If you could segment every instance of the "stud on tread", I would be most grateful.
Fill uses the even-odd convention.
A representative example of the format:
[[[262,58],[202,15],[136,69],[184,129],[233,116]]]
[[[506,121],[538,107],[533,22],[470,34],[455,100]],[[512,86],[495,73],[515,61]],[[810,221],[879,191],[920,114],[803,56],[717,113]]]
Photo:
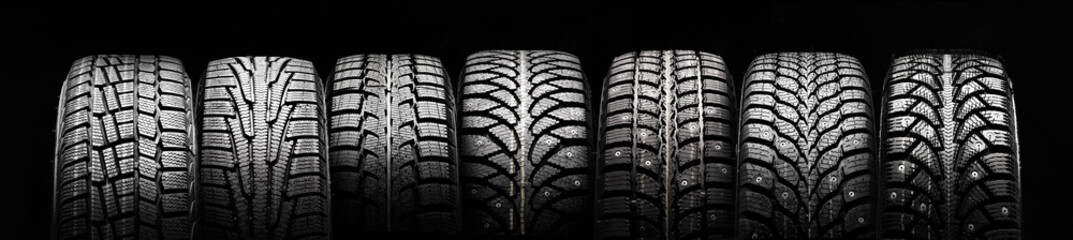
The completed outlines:
[[[875,187],[874,173],[875,165],[870,87],[862,67],[856,59],[842,54],[824,53],[779,53],[763,55],[755,59],[749,68],[743,93],[739,152],[738,237],[781,238],[822,238],[871,239],[875,237],[874,195]]]
[[[734,208],[735,129],[737,109],[734,87],[721,57],[705,52],[678,50],[674,51],[643,51],[624,54],[615,58],[605,82],[600,147],[596,196],[597,239],[630,239],[640,237],[662,239],[724,239],[732,237]]]
[[[1019,171],[1012,86],[1000,62],[982,54],[954,51],[926,51],[897,58],[892,65],[885,85],[882,133],[882,174],[885,180],[880,193],[889,196],[880,200],[882,217],[881,236],[886,239],[1021,239],[1021,211]]]
[[[524,236],[589,235],[592,231],[581,227],[591,222],[591,150],[588,88],[577,57],[564,52],[539,50],[535,51],[483,51],[468,56],[460,90],[460,148],[464,214],[463,232],[470,235]],[[542,195],[547,190],[550,196]]]

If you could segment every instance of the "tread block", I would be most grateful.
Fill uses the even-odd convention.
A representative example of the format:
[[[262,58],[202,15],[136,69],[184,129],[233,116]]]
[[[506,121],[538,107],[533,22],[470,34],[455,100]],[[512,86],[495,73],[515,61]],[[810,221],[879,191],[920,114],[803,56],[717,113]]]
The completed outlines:
[[[600,144],[602,151],[597,165],[596,214],[597,239],[636,237],[668,239],[716,238],[731,238],[734,226],[732,222],[734,207],[734,155],[736,144],[734,132],[736,108],[733,83],[724,72],[726,67],[718,55],[698,51],[676,50],[672,51],[644,51],[627,53],[616,57],[605,82]]]
[[[754,60],[747,73],[743,94],[740,134],[738,191],[737,238],[842,239],[875,239],[877,219],[873,212],[876,199],[875,131],[872,122],[872,106],[868,83],[859,62],[853,57],[835,53],[789,52],[762,55]]]
[[[408,54],[361,54],[338,59],[334,73],[329,81],[328,106],[331,134],[331,169],[335,236],[341,238],[361,238],[364,234],[391,232],[411,234],[417,232],[453,235],[461,231],[461,210],[459,201],[458,166],[453,88],[437,58],[427,56]]]
[[[200,129],[199,200],[201,217],[199,226],[201,237],[211,239],[253,239],[286,238],[327,239],[329,235],[328,202],[328,168],[327,141],[321,84],[317,81],[303,83],[299,76],[316,79],[311,63],[304,60],[282,57],[266,57],[257,56],[228,58],[209,62],[199,101],[201,108]]]
[[[590,165],[592,141],[588,137],[592,128],[587,98],[589,92],[577,58],[567,53],[541,50],[533,51],[480,51],[468,57],[460,89],[461,105],[460,149],[465,233],[471,235],[526,236],[590,236],[591,230],[579,227],[591,222],[591,193],[592,175]]]
[[[75,61],[62,88],[57,116],[57,143],[55,157],[54,228],[56,239],[118,239],[122,238],[189,239],[194,220],[191,201],[195,194],[191,183],[194,175],[189,169],[194,160],[193,143],[193,122],[191,84],[179,61],[166,56],[144,55],[93,55]]]
[[[883,159],[880,170],[883,181],[879,193],[881,219],[880,236],[886,238],[921,239],[1021,239],[1021,209],[1019,171],[1012,86],[999,61],[978,54],[953,51],[932,50],[900,57],[894,60],[885,85],[882,128],[884,138],[880,149]]]

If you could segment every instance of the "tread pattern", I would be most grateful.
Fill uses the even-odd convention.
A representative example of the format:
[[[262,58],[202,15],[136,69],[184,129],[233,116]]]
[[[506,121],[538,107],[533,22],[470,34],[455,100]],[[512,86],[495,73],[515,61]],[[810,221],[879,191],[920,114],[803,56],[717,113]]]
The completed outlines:
[[[597,172],[596,234],[598,239],[687,239],[732,238],[734,222],[735,130],[736,118],[735,89],[721,57],[705,52],[678,50],[674,51],[643,51],[624,54],[614,59],[609,75],[605,81],[601,133],[601,156]]]
[[[778,53],[763,55],[754,60],[749,69],[743,93],[739,154],[738,233],[739,238],[810,238],[875,239],[875,177],[874,136],[870,90],[863,68],[855,58],[841,54],[827,53]]]
[[[535,51],[483,51],[468,56],[460,89],[461,103],[460,153],[462,165],[464,232],[475,235],[508,235],[525,236],[580,235],[591,234],[591,230],[583,227],[591,222],[591,138],[587,83],[577,57],[564,52],[539,50]]]
[[[188,169],[194,158],[192,147],[192,122],[190,82],[179,60],[167,56],[137,55],[97,55],[75,60],[61,91],[57,125],[57,140],[55,160],[54,239],[118,239],[131,238],[154,239],[187,239],[191,237],[192,215],[192,175]]]
[[[205,239],[325,239],[329,237],[330,228],[328,215],[329,203],[327,144],[321,84],[311,63],[303,60],[281,57],[238,57],[218,60],[209,63],[201,89],[200,100],[200,163],[199,167],[201,231]]]
[[[404,232],[437,232],[456,235],[461,229],[461,216],[458,180],[453,89],[439,59],[427,56],[407,54],[388,55],[371,54],[349,56],[338,60],[329,91],[330,149],[334,226],[336,237],[349,239],[361,237],[361,233],[391,231]]]
[[[884,178],[881,201],[883,222],[882,237],[886,239],[1021,239],[1021,215],[1019,173],[1012,87],[1000,62],[994,59],[973,54],[945,54],[937,53],[906,55],[896,59],[891,67],[886,85],[883,115],[882,173]]]

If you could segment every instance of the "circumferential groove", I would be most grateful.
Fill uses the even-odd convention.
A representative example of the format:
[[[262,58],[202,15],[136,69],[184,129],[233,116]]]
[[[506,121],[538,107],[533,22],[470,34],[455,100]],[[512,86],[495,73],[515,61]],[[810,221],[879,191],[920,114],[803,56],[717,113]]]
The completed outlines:
[[[578,224],[591,218],[591,212],[586,216],[592,193],[585,193],[591,186],[591,175],[587,172],[590,147],[587,93],[586,84],[577,58],[567,53],[543,50],[478,51],[468,57],[461,88],[461,134],[462,180],[464,189],[473,189],[463,199],[466,232],[474,235],[531,236],[573,235],[585,232]]]
[[[734,146],[733,131],[733,88],[720,58],[708,53],[683,50],[667,51],[644,51],[625,54],[615,58],[605,83],[601,135],[601,166],[598,171],[601,188],[597,192],[597,239],[655,238],[660,239],[731,238],[733,229],[733,181],[734,147],[724,148],[706,147],[723,145]]]

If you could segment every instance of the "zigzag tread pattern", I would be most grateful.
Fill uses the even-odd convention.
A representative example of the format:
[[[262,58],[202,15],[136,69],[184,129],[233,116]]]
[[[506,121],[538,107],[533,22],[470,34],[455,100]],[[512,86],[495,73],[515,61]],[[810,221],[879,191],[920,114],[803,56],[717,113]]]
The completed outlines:
[[[829,53],[778,53],[763,55],[754,60],[749,69],[743,93],[738,170],[738,238],[824,238],[843,239],[874,238],[877,219],[874,215],[875,190],[874,133],[872,122],[870,88],[861,66],[857,60],[846,55]]]
[[[589,235],[591,230],[580,227],[591,221],[591,147],[588,90],[579,61],[575,56],[563,52],[539,50],[535,51],[481,51],[468,57],[459,94],[461,99],[460,146],[464,224],[464,232],[471,235],[528,236]]]
[[[601,146],[596,191],[597,238],[602,239],[725,239],[733,237],[735,153],[736,139],[734,131],[736,108],[733,84],[721,57],[705,52],[678,50],[674,51],[643,51],[624,54],[614,59],[604,87],[605,97],[602,105]]]
[[[285,57],[235,57],[210,62],[201,86],[199,101],[200,138],[199,185],[200,231],[204,238],[215,239],[327,239],[330,233],[327,146],[323,100],[323,89],[311,62]]]
[[[336,65],[336,71],[329,83],[329,143],[331,167],[334,227],[338,238],[358,238],[364,233],[389,231],[404,232],[437,232],[450,235],[459,233],[461,220],[455,130],[453,89],[439,59],[423,55],[403,54],[390,55],[370,54],[340,58]]]
[[[897,58],[892,65],[885,86],[881,148],[883,181],[881,191],[881,237],[889,239],[1021,239],[1021,215],[1019,173],[1012,87],[1000,62],[994,59],[974,54],[938,51],[915,54]]]
[[[189,166],[193,161],[191,120],[192,122],[190,82],[179,60],[165,56],[139,55],[97,55],[83,58],[74,62],[61,91],[57,123],[53,225],[55,239],[115,239],[132,238],[155,239],[187,239],[191,237],[192,213],[191,203],[193,196]]]

